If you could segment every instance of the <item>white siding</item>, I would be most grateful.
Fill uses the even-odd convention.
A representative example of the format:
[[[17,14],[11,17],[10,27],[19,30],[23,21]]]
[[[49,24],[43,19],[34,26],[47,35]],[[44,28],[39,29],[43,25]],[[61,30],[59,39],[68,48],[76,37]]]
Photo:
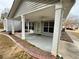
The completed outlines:
[[[34,1],[30,0],[26,0],[22,1],[22,2],[19,7],[15,15],[15,17],[23,14],[27,14],[27,13],[38,9],[46,6],[51,5],[54,0],[38,0]]]
[[[8,27],[8,31],[12,31],[12,22],[14,25],[14,30],[16,31],[21,30],[21,21],[13,20],[7,20],[8,24],[7,22]]]

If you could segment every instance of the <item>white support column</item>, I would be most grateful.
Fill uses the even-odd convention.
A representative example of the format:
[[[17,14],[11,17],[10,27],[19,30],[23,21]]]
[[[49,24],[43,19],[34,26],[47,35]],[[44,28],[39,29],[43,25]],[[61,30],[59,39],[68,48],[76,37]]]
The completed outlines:
[[[22,14],[21,16],[22,24],[22,39],[26,40],[25,39],[25,18]]]
[[[6,20],[5,19],[3,20],[4,30],[6,30]]]
[[[30,31],[29,28],[29,20],[28,23],[28,33]]]
[[[5,27],[7,33],[8,31],[8,21],[6,17],[5,19]]]
[[[14,21],[12,21],[12,34],[14,34]]]
[[[62,16],[62,4],[61,3],[57,4],[59,3],[55,4],[55,20],[54,24],[55,22],[54,27],[53,39],[52,44],[52,50],[51,52],[55,57],[58,53],[58,46],[61,34],[61,28]]]

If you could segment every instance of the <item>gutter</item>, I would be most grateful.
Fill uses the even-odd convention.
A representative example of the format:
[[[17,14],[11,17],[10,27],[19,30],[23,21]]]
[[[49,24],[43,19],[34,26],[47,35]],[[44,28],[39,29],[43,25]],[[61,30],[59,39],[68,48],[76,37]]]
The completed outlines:
[[[7,18],[9,18],[13,17],[14,14],[17,9],[17,7],[21,4],[19,3],[23,0],[14,0],[12,6],[8,15]],[[13,11],[13,9],[14,9],[14,10]]]

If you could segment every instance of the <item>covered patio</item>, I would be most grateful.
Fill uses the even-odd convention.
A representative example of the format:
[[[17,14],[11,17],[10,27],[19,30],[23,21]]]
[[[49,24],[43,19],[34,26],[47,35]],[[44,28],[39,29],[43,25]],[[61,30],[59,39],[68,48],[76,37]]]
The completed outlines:
[[[50,52],[51,52],[52,46],[52,38],[54,37],[44,36],[45,35],[32,34],[26,32],[26,39],[25,40],[37,47],[45,51]],[[15,37],[16,36],[20,38],[21,38],[21,33],[17,33],[19,32],[15,33]]]
[[[45,7],[42,9],[42,8],[33,12],[26,14],[23,15],[25,16],[22,16],[14,18],[14,20],[22,21],[21,25],[22,23],[22,27],[21,31],[23,32],[17,32],[15,29],[15,25],[14,27],[15,23],[12,25],[12,34],[13,34],[18,37],[23,39],[24,40],[25,40],[37,47],[43,50],[51,53],[52,48],[53,34],[54,33],[48,32],[44,32],[44,27],[42,26],[45,26],[41,23],[49,21],[48,22],[50,21],[53,22],[55,17],[54,16],[54,12],[55,14],[54,9],[54,3],[53,5],[49,5]],[[30,30],[29,26],[30,27],[29,23],[31,22],[34,22],[34,29],[31,28]],[[51,30],[53,31],[55,29],[52,28]],[[30,31],[32,30],[34,32],[31,33]],[[53,23],[52,26],[53,27],[54,27]]]
[[[46,4],[46,6],[32,10],[31,10],[33,6],[31,5],[27,6],[26,8],[26,4],[28,4],[28,1],[33,4],[37,3],[35,2],[36,0],[34,1],[24,0],[21,5],[20,5],[18,10],[14,10],[13,8],[18,7],[16,6],[15,6],[13,7],[11,12],[10,12],[9,16],[10,20],[12,17],[13,19],[12,18],[13,22],[11,24],[12,34],[13,34],[18,37],[22,39],[23,40],[25,40],[29,42],[39,48],[48,52],[52,52],[50,53],[55,56],[58,55],[58,46],[61,34],[62,24],[63,18],[64,20],[67,16],[72,6],[74,1],[69,0],[65,1],[67,0],[60,0],[59,2],[59,0],[51,4],[41,3],[45,5]],[[21,33],[14,32],[16,31],[15,28],[16,24],[15,22],[14,24],[14,20],[16,20],[20,21],[21,26],[20,24],[21,30],[20,28]],[[33,33],[30,33],[30,31],[31,29],[32,30],[31,32]],[[29,9],[29,6],[30,6],[31,9]],[[19,28],[19,26],[16,27],[17,28]],[[15,3],[15,5],[18,4],[16,3]],[[42,1],[43,0],[39,0],[41,1]],[[28,10],[29,12],[26,11]],[[31,21],[31,26],[30,24]],[[14,1],[16,2],[18,1]],[[35,24],[32,24],[33,23]]]
[[[38,10],[25,14],[18,17],[19,16],[15,17],[15,20],[19,20],[20,21],[21,19],[22,29],[22,33],[15,33],[15,28],[13,23],[12,26],[12,33],[21,38],[24,40],[25,40],[39,48],[43,50],[51,53],[55,55],[55,57],[58,53],[57,54],[58,45],[61,33],[62,23],[61,23],[63,19],[62,14],[63,16],[62,11],[63,13],[62,4],[60,3],[57,4],[49,5],[45,7],[42,9],[42,8]],[[45,27],[46,26],[45,28],[43,23],[42,25],[43,22],[50,22],[48,21],[52,22],[51,25],[52,23],[52,27],[50,24],[50,28],[47,23],[46,23]],[[32,26],[30,30],[30,23],[30,22],[34,22],[35,24],[33,27]],[[35,34],[32,34],[30,32],[30,31],[31,30],[33,31],[31,32]],[[53,22],[54,20],[54,24],[53,26]],[[27,33],[25,32],[27,29]],[[27,24],[27,28],[26,25],[25,24]],[[48,28],[50,29],[45,29]]]
[[[15,27],[14,26],[12,27],[12,32],[16,36],[23,39],[24,40],[28,41],[29,43],[33,44],[35,46],[43,50],[51,53],[53,48],[56,48],[58,46],[52,47],[53,45],[52,45],[52,42],[54,42],[53,40],[53,30],[56,30],[57,29],[57,26],[55,26],[56,28],[54,29],[54,25],[53,25],[54,23],[53,22],[56,22],[59,25],[61,24],[59,23],[61,20],[59,20],[61,18],[62,6],[61,4],[56,5],[56,8],[58,12],[57,12],[58,14],[55,15],[58,15],[58,16],[56,16],[56,18],[54,17],[55,14],[54,13],[55,13],[55,5],[53,4],[53,5],[49,5],[40,9],[20,16],[20,17],[16,17],[14,20],[19,20],[20,21],[21,20],[22,21],[22,30],[21,30],[22,32],[18,33],[18,32],[15,32]],[[52,27],[51,30],[50,30],[51,32],[48,31],[50,29],[46,30],[46,28],[45,29],[46,31],[44,31],[44,24],[42,24],[43,22],[49,22],[49,21],[52,22],[50,26]],[[32,28],[30,29],[30,24],[29,24],[30,22],[34,22],[34,29],[33,29]],[[59,31],[60,28],[58,27],[58,30],[54,32],[57,32],[57,34],[60,34]],[[54,21],[55,19],[58,18],[58,20]],[[34,31],[32,33],[30,32],[31,30]],[[57,45],[57,43],[54,44]],[[47,33],[46,31],[48,31]],[[59,6],[59,5],[61,5]],[[28,31],[26,32],[26,31]],[[59,21],[58,20],[59,20]],[[58,21],[58,22],[57,22]],[[27,26],[27,27],[26,27]],[[49,26],[48,26],[49,27]],[[59,36],[59,35],[58,35]],[[55,42],[56,42],[56,41]],[[56,52],[56,51],[55,52]]]

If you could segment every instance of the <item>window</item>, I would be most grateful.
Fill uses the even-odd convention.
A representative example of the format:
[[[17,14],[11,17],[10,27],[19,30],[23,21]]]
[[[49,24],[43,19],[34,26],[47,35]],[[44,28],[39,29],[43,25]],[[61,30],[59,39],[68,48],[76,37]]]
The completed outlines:
[[[48,22],[44,22],[44,26],[48,26]]]
[[[54,26],[54,22],[49,22],[49,32],[52,33],[53,33]]]
[[[25,21],[25,29],[28,29],[27,23]]]
[[[48,32],[48,22],[44,22],[44,32]]]
[[[51,26],[49,29],[50,34],[51,33],[53,33],[53,28]]]
[[[54,21],[46,21],[48,22],[44,22],[44,32],[48,32],[53,33],[54,25]]]
[[[44,32],[48,32],[48,27],[44,27]]]
[[[35,30],[34,29],[34,23],[33,22],[29,22],[29,29]]]
[[[29,22],[29,29],[35,30],[34,29],[34,22]],[[25,25],[25,29],[28,29],[28,22],[26,22]]]

